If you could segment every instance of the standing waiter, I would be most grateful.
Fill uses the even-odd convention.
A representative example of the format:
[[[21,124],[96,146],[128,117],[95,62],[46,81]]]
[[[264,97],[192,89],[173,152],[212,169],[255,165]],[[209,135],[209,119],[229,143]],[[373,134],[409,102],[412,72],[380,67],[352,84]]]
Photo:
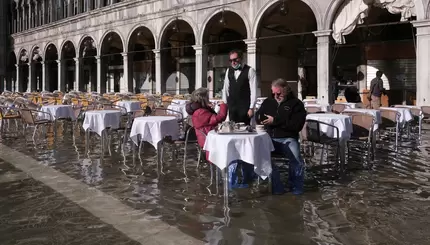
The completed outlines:
[[[226,75],[224,81],[224,85],[222,95],[224,103],[228,104],[229,112],[229,120],[237,123],[241,122],[249,125],[251,119],[254,114],[254,109],[256,101],[256,93],[257,89],[256,74],[255,70],[246,64],[242,64],[242,52],[239,50],[234,50],[229,53],[229,59],[231,67],[227,69]]]
[[[228,104],[229,114],[229,120],[238,123],[240,122],[249,125],[250,121],[254,114],[254,109],[256,101],[256,93],[257,89],[256,74],[255,70],[246,64],[242,64],[243,53],[239,50],[234,50],[229,53],[229,59],[231,67],[227,69],[226,75],[224,81],[224,85],[222,95],[224,103]],[[229,180],[230,188],[241,187],[246,187],[248,183],[255,177],[253,165],[248,164],[239,160],[230,164],[228,168]],[[242,185],[238,184],[237,170],[238,162],[242,173]]]

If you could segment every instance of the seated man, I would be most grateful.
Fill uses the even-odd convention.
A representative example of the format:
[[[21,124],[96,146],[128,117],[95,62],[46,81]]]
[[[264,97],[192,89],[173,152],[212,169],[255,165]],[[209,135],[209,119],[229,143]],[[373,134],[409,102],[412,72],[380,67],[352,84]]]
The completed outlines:
[[[289,187],[293,194],[299,195],[303,193],[304,171],[303,160],[300,154],[299,133],[303,128],[306,118],[306,111],[303,104],[299,99],[295,97],[287,82],[283,79],[278,79],[272,82],[272,90],[273,98],[269,98],[264,101],[256,114],[256,123],[265,125],[267,132],[272,138],[275,149],[275,151],[284,155],[289,159],[289,172],[288,181]],[[272,190],[274,194],[283,194],[284,190],[277,167],[273,165],[272,180]]]

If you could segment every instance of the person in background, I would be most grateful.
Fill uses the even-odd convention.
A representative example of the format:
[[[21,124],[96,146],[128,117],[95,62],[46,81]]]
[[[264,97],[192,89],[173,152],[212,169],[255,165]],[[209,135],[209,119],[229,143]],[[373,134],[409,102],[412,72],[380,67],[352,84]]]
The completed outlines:
[[[383,74],[382,71],[378,71],[376,72],[376,76],[375,78],[371,80],[369,95],[368,99],[370,100],[372,109],[379,109],[381,105],[381,100],[382,94],[385,94],[385,90],[383,86],[383,82],[382,77]]]
[[[232,50],[229,54],[229,61],[231,66],[227,69],[222,92],[222,98],[225,104],[227,103],[229,111],[229,120],[238,123],[245,123],[246,125],[250,125],[251,118],[253,117],[257,96],[257,85],[255,69],[243,63],[243,53],[239,50]],[[237,176],[236,171],[239,163],[243,176],[251,176],[252,176],[253,170],[253,166],[239,160],[229,165],[229,170],[231,182],[230,181],[231,187],[246,187],[246,184],[240,186],[236,185]],[[248,178],[244,177],[244,182],[248,182]]]
[[[203,148],[205,141],[205,136],[210,131],[214,129],[217,125],[225,120],[227,116],[228,106],[224,103],[220,101],[220,109],[218,114],[214,111],[209,100],[209,93],[208,89],[204,88],[200,88],[192,92],[190,102],[186,104],[186,109],[187,113],[191,116],[192,124],[196,131],[197,140],[200,147]],[[198,132],[203,132],[205,135],[202,134]]]
[[[361,99],[360,95],[356,86],[354,86],[352,82],[348,82],[347,86],[344,93],[345,99],[346,99],[348,103],[361,103]]]
[[[227,69],[222,94],[223,101],[228,105],[229,111],[229,120],[238,123],[244,123],[249,126],[250,121],[254,114],[254,110],[256,102],[256,93],[257,89],[256,74],[255,70],[246,64],[242,64],[242,52],[238,50],[234,50],[229,53],[229,59],[231,67]]]
[[[293,194],[299,195],[303,193],[304,175],[304,163],[300,153],[299,134],[305,123],[307,114],[303,103],[299,99],[295,97],[288,83],[283,79],[278,79],[272,82],[272,90],[273,98],[269,98],[264,101],[259,109],[256,113],[256,123],[265,125],[267,132],[271,137],[275,148],[275,152],[280,153],[289,159],[289,170],[288,181],[289,187]],[[280,176],[276,166],[273,163],[272,178],[272,192],[275,194],[284,194],[284,185],[280,180]]]

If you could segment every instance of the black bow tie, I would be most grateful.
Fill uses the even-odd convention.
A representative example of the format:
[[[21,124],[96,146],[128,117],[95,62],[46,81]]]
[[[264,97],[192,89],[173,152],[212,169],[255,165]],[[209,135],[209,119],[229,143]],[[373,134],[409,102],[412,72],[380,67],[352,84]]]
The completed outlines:
[[[236,68],[232,68],[236,71],[240,71],[244,68],[241,66],[240,67],[235,69]]]

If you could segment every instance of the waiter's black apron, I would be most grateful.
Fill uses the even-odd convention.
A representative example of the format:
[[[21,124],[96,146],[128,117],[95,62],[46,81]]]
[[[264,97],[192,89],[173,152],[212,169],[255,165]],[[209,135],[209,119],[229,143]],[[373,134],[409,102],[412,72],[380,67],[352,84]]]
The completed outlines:
[[[233,68],[229,68],[228,72],[229,86],[229,95],[227,99],[227,103],[229,111],[229,120],[237,123],[240,122],[250,125],[250,119],[247,114],[249,109],[250,103],[250,99],[251,93],[249,81],[249,71],[250,67],[248,65],[244,65],[238,78],[236,79],[234,74],[235,70]]]

